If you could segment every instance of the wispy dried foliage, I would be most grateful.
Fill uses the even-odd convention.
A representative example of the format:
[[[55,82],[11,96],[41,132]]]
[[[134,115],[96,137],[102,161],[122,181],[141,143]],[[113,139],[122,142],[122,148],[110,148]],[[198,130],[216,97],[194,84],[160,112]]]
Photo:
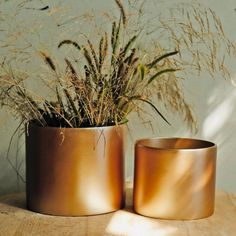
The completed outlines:
[[[235,53],[235,46],[226,36],[220,21],[212,10],[203,8],[196,4],[180,5],[171,7],[168,11],[154,19],[142,21],[144,3],[135,1],[135,7],[129,7],[130,13],[126,8],[121,0],[114,0],[120,14],[116,19],[107,12],[106,16],[109,20],[114,19],[108,30],[100,31],[96,43],[86,36],[75,41],[67,37],[58,44],[58,50],[63,57],[63,65],[50,53],[37,48],[27,41],[28,45],[39,54],[50,72],[50,78],[39,77],[38,80],[43,81],[47,88],[51,91],[50,96],[37,95],[26,86],[32,74],[23,74],[11,69],[6,63],[4,58],[1,66],[0,79],[1,86],[0,95],[1,106],[9,106],[16,115],[20,115],[24,123],[33,122],[41,126],[70,127],[88,127],[112,125],[127,122],[129,113],[134,111],[146,113],[141,107],[143,103],[150,105],[158,115],[168,123],[166,119],[150,98],[156,94],[158,99],[167,108],[182,115],[190,128],[195,129],[195,120],[190,106],[185,100],[181,84],[182,78],[189,68],[197,74],[207,70],[212,77],[219,72],[225,77],[229,77],[230,73],[225,65],[225,58]],[[76,16],[55,25],[59,27],[63,27],[72,21],[80,18]],[[49,7],[45,6],[32,10],[47,11]],[[63,54],[68,48],[71,54]],[[25,10],[27,2],[22,2]],[[20,53],[27,53],[21,48]],[[133,23],[131,17],[137,18]],[[145,41],[146,45],[142,46]],[[153,22],[157,22],[156,26]]]

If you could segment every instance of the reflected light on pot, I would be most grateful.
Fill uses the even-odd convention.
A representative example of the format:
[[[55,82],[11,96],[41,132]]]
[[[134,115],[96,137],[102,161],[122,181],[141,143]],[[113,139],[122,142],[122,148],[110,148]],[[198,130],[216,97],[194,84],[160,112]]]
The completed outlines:
[[[216,155],[217,148],[215,144],[207,141],[201,140],[181,138],[154,138],[152,139],[143,139],[136,142],[135,149],[135,166],[134,189],[134,211],[142,215],[157,218],[168,219],[189,220],[207,217],[213,214],[214,210],[215,173]]]
[[[214,167],[212,163],[210,163],[206,169],[202,174],[201,178],[198,181],[193,189],[193,192],[197,193],[198,192],[202,190],[200,189],[203,189],[207,184],[208,186],[209,181],[211,181],[212,175],[212,173],[215,167]]]
[[[102,209],[106,209],[107,207],[107,200],[105,191],[104,194],[101,192],[97,190],[97,186],[95,182],[94,185],[90,184],[91,186],[85,190],[90,193],[86,196],[86,201],[88,205],[87,207],[93,211],[98,211],[98,212]],[[80,197],[79,194],[78,197]]]
[[[118,235],[139,236],[147,235],[150,236],[169,236],[178,235],[174,233],[178,230],[174,227],[169,226],[166,222],[157,222],[157,221],[128,212],[124,211],[119,211],[114,214],[106,229],[106,233],[114,235]]]

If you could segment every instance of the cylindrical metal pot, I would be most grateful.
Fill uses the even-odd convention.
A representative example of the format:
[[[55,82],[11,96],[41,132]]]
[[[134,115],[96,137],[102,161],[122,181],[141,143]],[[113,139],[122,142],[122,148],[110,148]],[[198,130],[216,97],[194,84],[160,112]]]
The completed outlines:
[[[212,215],[214,211],[215,187],[216,155],[217,149],[215,144],[207,141],[193,139],[177,138],[154,138],[152,139],[145,139],[137,141],[135,147],[135,165],[134,188],[134,211],[140,214],[151,217],[167,219],[186,220],[202,218]]]
[[[76,216],[100,214],[115,211],[123,207],[124,201],[124,139],[125,125],[94,128],[68,128],[38,127],[34,125],[30,125],[26,130],[26,182],[27,204],[28,209],[38,212],[47,214],[69,216]]]

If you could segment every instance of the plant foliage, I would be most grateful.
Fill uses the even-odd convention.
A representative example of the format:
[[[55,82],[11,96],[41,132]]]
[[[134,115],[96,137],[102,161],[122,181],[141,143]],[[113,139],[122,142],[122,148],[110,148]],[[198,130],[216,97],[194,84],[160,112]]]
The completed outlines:
[[[179,82],[178,71],[182,70],[182,64],[186,65],[190,62],[182,59],[182,47],[184,43],[195,63],[194,69],[201,71],[203,64],[207,65],[211,75],[215,70],[215,54],[217,39],[210,32],[209,13],[213,18],[219,38],[224,38],[224,33],[221,24],[212,11],[200,13],[193,8],[196,17],[192,19],[187,12],[182,13],[188,16],[185,23],[178,23],[178,19],[173,20],[173,25],[160,19],[161,29],[168,33],[168,37],[176,42],[175,47],[170,51],[164,50],[158,42],[150,55],[145,51],[141,49],[138,43],[141,39],[142,31],[135,31],[126,38],[127,29],[129,25],[129,17],[126,13],[125,8],[120,0],[114,0],[120,12],[119,18],[111,23],[109,30],[101,35],[94,45],[88,38],[83,43],[66,38],[58,43],[58,50],[63,53],[63,48],[70,48],[79,55],[78,60],[68,56],[64,56],[64,67],[63,72],[50,54],[44,51],[39,52],[40,56],[51,71],[55,83],[48,82],[47,86],[52,92],[50,97],[40,96],[30,92],[26,83],[29,76],[11,70],[11,67],[2,62],[0,76],[0,105],[10,107],[15,113],[21,117],[24,123],[32,122],[41,126],[66,127],[93,127],[114,125],[127,122],[129,113],[133,111],[140,112],[143,103],[149,105],[165,122],[169,123],[151,99],[151,95],[156,94],[159,100],[167,107],[182,114],[190,127],[194,127],[195,123],[191,108],[184,98],[182,89]],[[206,29],[213,40],[208,45],[213,45],[213,49],[209,47],[211,58],[190,46],[197,39],[207,45],[204,33]],[[191,23],[194,19],[200,26],[200,32],[196,31]],[[233,44],[229,41],[225,40],[226,44],[233,49]],[[174,30],[177,26],[182,27],[177,34]],[[201,62],[210,59],[205,63]]]

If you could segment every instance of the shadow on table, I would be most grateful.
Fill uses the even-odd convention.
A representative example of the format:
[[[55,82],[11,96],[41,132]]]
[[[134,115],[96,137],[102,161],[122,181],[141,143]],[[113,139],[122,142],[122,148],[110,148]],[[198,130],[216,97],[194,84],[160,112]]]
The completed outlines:
[[[0,197],[0,203],[11,206],[17,208],[26,209],[26,197],[25,193],[14,193],[16,194],[11,194],[4,196]]]

